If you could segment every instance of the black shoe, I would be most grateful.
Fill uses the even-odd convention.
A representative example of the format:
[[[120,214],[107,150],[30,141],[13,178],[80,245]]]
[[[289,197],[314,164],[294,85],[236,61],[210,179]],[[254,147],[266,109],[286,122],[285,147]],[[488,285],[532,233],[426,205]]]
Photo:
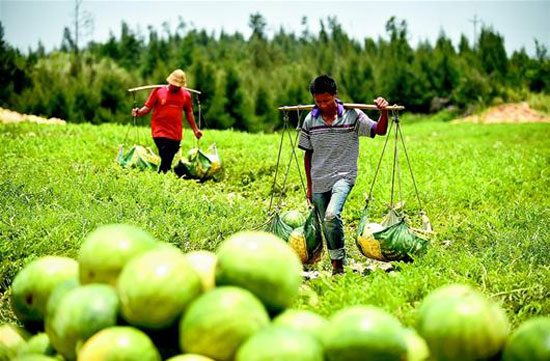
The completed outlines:
[[[332,275],[339,275],[344,274],[343,261],[341,260],[331,260],[332,266]]]

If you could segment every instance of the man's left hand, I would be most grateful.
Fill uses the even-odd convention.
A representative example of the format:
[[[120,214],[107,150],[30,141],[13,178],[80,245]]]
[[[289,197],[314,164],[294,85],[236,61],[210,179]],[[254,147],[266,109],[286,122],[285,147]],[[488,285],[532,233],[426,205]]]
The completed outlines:
[[[374,102],[379,109],[381,109],[387,107],[389,105],[388,101],[381,97],[378,97],[378,98],[374,100]]]
[[[202,136],[203,135],[201,131],[197,129],[198,130],[194,131],[194,134],[197,139],[200,139]]]

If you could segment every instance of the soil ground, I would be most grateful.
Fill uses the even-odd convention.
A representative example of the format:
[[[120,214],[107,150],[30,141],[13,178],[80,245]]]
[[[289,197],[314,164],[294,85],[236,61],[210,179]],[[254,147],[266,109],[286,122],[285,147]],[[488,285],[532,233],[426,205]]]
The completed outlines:
[[[504,104],[492,107],[480,114],[468,116],[467,117],[453,120],[456,123],[469,123],[490,124],[513,123],[527,123],[550,122],[550,117],[537,111],[532,109],[527,102],[523,102],[517,103]]]

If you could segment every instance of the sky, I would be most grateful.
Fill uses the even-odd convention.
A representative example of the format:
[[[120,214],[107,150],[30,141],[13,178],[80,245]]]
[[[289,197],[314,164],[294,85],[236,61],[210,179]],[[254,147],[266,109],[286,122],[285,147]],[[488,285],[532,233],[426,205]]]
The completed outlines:
[[[432,45],[443,30],[457,47],[461,34],[466,35],[471,42],[474,37],[474,18],[479,20],[477,24],[477,35],[482,25],[491,27],[504,37],[506,49],[509,54],[524,47],[532,57],[535,53],[535,38],[550,51],[550,0],[540,1],[320,1],[116,1],[101,1],[83,0],[82,9],[88,13],[93,20],[93,32],[83,40],[105,41],[111,32],[119,38],[122,20],[134,30],[146,35],[148,26],[152,26],[162,33],[162,23],[167,22],[173,31],[181,18],[188,24],[188,28],[204,29],[217,35],[223,30],[227,33],[239,32],[248,38],[251,32],[248,25],[250,14],[259,12],[266,19],[268,35],[272,35],[282,27],[288,32],[302,33],[302,17],[306,15],[310,32],[317,34],[320,28],[319,21],[334,15],[347,34],[356,39],[386,37],[385,24],[392,15],[399,20],[406,20],[409,32],[409,42],[414,48],[421,41],[428,40]],[[4,29],[4,39],[11,45],[25,52],[31,47],[35,50],[40,40],[48,51],[60,47],[64,27],[71,26],[74,18],[74,0],[16,0],[0,0],[0,21]]]

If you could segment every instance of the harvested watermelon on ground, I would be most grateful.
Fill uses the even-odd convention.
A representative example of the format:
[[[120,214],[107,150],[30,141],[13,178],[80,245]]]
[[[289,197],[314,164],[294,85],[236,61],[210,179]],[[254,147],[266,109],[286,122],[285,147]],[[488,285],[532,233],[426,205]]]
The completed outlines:
[[[158,243],[149,233],[137,227],[124,224],[111,224],[99,227],[86,237],[80,249],[78,259],[80,270],[80,280],[82,284],[93,283],[107,283],[115,286],[119,274],[126,263],[134,257],[140,254],[156,247]]]
[[[14,358],[9,361],[60,361],[61,359],[57,357],[43,355],[37,354],[24,354],[26,355],[21,355]]]
[[[120,304],[115,288],[106,284],[91,284],[78,287],[71,290],[64,295],[51,315],[48,315],[45,324],[46,332],[52,344],[57,351],[68,359],[73,359],[76,357],[77,347],[83,343],[90,337],[100,330],[116,325]]]
[[[67,257],[53,256],[44,256],[32,262],[23,268],[14,278],[12,286],[11,299],[13,310],[21,322],[39,322],[43,320],[46,312],[47,302],[51,293],[56,285],[72,279],[78,279],[78,263],[73,259]]]
[[[278,237],[270,233],[264,232],[239,232],[223,242],[217,251],[218,261],[216,272],[216,285],[231,285],[245,288],[254,294],[262,301],[269,311],[278,312],[290,306],[298,294],[302,279],[302,265],[297,255],[288,244]]]
[[[311,335],[320,340],[321,340],[322,332],[323,328],[328,324],[328,320],[317,314],[311,311],[294,309],[288,309],[273,319],[273,325],[287,328],[306,333]]]
[[[245,342],[238,350],[235,361],[268,361],[279,360],[308,361],[324,361],[323,349],[319,341],[313,336],[307,333],[279,326],[270,326],[256,333]]]
[[[497,355],[504,346],[509,332],[509,323],[506,315],[500,306],[469,286],[456,284],[439,288],[428,295],[423,301],[419,310],[419,319],[417,327],[418,332],[426,341],[429,347],[431,356],[438,360],[447,361],[471,361],[488,359]]]
[[[270,321],[269,316],[264,306],[256,296],[244,289],[231,286],[216,287],[215,289],[202,295],[191,304],[180,321],[180,345],[183,352],[205,355],[219,361],[233,360],[238,348],[253,334],[268,325]]]
[[[27,331],[15,325],[9,324],[4,324],[0,326],[0,361],[8,360],[12,359],[26,343],[26,341],[30,336]]]
[[[429,361],[429,349],[425,340],[413,329],[405,329],[405,338],[407,346],[407,361]]]
[[[216,361],[206,356],[205,356],[194,354],[186,354],[184,355],[178,355],[170,358],[165,361]]]
[[[193,251],[185,254],[186,259],[187,259],[192,267],[196,272],[200,278],[203,292],[208,291],[215,287],[215,277],[217,261],[217,257],[214,253],[207,251],[202,250],[200,251]]]
[[[550,317],[538,317],[526,321],[517,328],[510,336],[504,349],[503,354],[502,361],[546,361],[550,360]]]
[[[22,346],[20,348],[18,352],[18,356],[30,354],[38,354],[48,356],[53,356],[57,353],[51,342],[47,334],[42,332],[30,337],[27,342]]]
[[[78,356],[78,361],[118,360],[131,361],[161,361],[161,356],[148,336],[142,331],[132,327],[114,326],[116,327],[107,328],[97,333],[89,339],[82,347]]]
[[[322,341],[327,361],[358,361],[371,360],[402,361],[407,359],[407,345],[405,335],[405,330],[396,318],[382,310],[372,306],[352,306],[338,312],[330,318],[329,322],[323,330]]]
[[[158,249],[147,252],[131,260],[122,271],[117,282],[117,287],[121,302],[121,312],[124,319],[132,325],[149,329],[160,329],[170,326],[176,322],[190,302],[202,292],[201,280],[188,261],[183,253],[175,249],[162,247],[164,248]]]

